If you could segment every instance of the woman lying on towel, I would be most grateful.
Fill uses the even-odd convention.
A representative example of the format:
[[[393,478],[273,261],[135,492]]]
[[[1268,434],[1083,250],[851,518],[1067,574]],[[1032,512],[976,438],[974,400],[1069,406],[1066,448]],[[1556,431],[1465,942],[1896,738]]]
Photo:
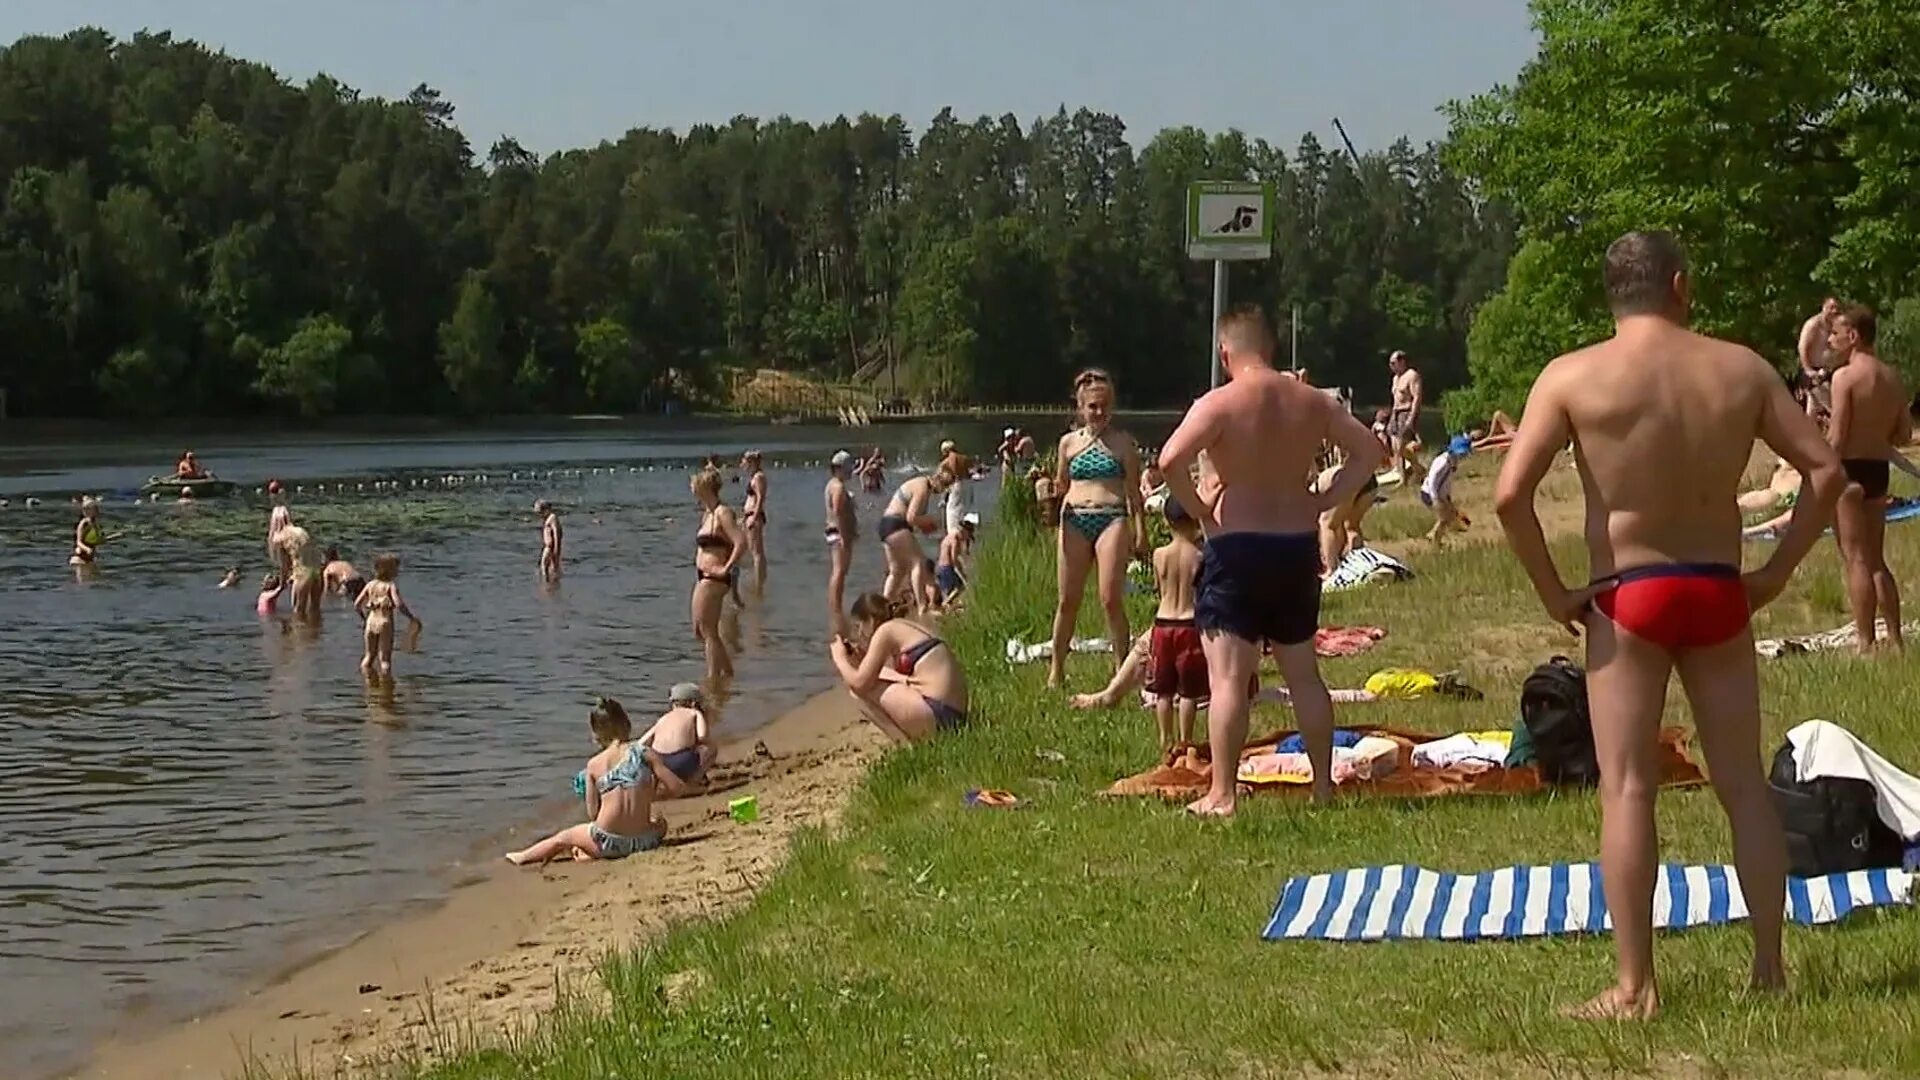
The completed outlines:
[[[835,636],[830,646],[830,658],[854,697],[860,702],[863,715],[897,743],[919,742],[966,725],[968,694],[967,678],[955,653],[938,636],[911,619],[879,593],[868,593],[855,600],[850,613],[857,641]]]

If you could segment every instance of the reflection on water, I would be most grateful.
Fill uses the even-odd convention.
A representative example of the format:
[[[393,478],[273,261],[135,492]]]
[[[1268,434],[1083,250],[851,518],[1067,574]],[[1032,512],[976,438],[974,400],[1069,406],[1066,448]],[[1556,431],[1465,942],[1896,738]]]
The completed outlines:
[[[692,532],[699,519],[685,485],[691,460],[767,434],[716,429],[672,443],[584,440],[359,443],[272,451],[238,447],[201,456],[225,475],[346,488],[293,498],[299,521],[366,571],[380,550],[402,555],[401,587],[428,627],[412,649],[397,649],[393,684],[370,689],[359,679],[360,624],[344,601],[328,597],[319,628],[254,614],[267,511],[260,499],[106,505],[106,530],[127,532],[104,548],[97,576],[80,582],[64,564],[75,518],[63,504],[0,511],[0,1075],[53,1067],[129,1015],[163,1019],[206,1004],[236,984],[444,888],[444,874],[422,871],[493,856],[498,831],[570,799],[570,775],[593,748],[583,718],[596,693],[623,697],[639,718],[702,667],[688,624]],[[826,685],[819,467],[842,433],[785,428],[770,455],[769,587],[725,628],[742,653],[722,732],[760,725]],[[151,448],[62,474],[44,453],[0,452],[0,491],[129,490],[178,448]],[[566,513],[566,575],[554,586],[538,582],[539,525],[530,502],[553,496]],[[890,458],[927,460],[943,431],[886,430]],[[884,568],[877,543],[858,553],[854,583],[878,582]],[[239,588],[214,588],[227,565],[244,569]],[[372,478],[401,479],[398,490],[361,491]],[[448,469],[489,479],[448,487]],[[878,516],[878,496],[861,496],[864,521]],[[994,431],[958,432],[990,450]],[[574,472],[535,484],[524,472]]]

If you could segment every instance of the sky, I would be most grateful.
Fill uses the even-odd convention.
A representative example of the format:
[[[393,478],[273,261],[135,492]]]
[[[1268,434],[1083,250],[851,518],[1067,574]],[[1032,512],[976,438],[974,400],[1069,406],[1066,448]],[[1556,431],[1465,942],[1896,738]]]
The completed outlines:
[[[1383,148],[1404,134],[1420,144],[1446,133],[1440,105],[1513,80],[1537,44],[1522,0],[777,0],[163,0],[0,0],[0,44],[30,33],[58,34],[88,24],[125,38],[140,29],[167,30],[274,68],[296,84],[323,71],[366,93],[398,98],[424,81],[457,106],[456,121],[480,154],[503,134],[540,154],[594,144],[639,126],[684,128],[741,114],[819,121],[862,112],[899,113],[917,131],[947,105],[962,119],[1012,112],[1025,123],[1062,105],[1115,113],[1139,146],[1161,128],[1191,123],[1211,131],[1235,128],[1289,149],[1307,132],[1337,146],[1331,118],[1338,116],[1361,151]]]

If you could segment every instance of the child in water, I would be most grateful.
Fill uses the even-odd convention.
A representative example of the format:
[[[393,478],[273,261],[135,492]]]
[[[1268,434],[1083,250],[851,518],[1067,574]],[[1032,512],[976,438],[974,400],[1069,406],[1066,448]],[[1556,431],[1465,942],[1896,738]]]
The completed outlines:
[[[225,589],[233,588],[238,585],[241,575],[240,567],[229,567],[216,588]]]
[[[76,527],[73,547],[69,562],[73,566],[87,566],[95,563],[98,547],[106,541],[99,524],[100,505],[98,500],[90,496],[81,500],[81,517]],[[29,500],[29,505],[37,504],[37,500]]]
[[[630,721],[619,701],[604,697],[590,714],[590,728],[601,749],[588,761],[581,777],[588,821],[565,829],[523,850],[507,854],[506,859],[515,865],[540,864],[569,853],[575,860],[618,859],[659,846],[667,829],[665,820],[651,812],[656,784],[641,745],[632,738]]]
[[[706,785],[705,775],[717,754],[711,742],[703,692],[697,683],[683,682],[673,686],[669,693],[669,709],[637,740],[654,775],[667,797],[680,797]]]
[[[411,621],[414,632],[418,633],[423,625],[407,605],[399,591],[396,581],[400,561],[394,554],[383,554],[374,559],[375,579],[362,589],[355,603],[355,609],[365,620],[364,634],[365,652],[361,666],[362,675],[372,679],[375,675],[391,678],[395,612],[403,614]]]
[[[256,604],[256,613],[261,616],[268,616],[276,613],[278,600],[285,588],[284,582],[279,574],[270,572],[264,576]]]

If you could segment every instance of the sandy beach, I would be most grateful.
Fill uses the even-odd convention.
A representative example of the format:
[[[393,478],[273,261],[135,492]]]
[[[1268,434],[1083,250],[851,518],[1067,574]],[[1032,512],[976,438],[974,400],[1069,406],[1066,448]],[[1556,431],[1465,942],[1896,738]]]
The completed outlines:
[[[884,738],[862,722],[846,693],[826,692],[721,750],[712,794],[660,804],[671,828],[660,850],[612,863],[554,863],[541,870],[488,866],[432,910],[371,929],[352,944],[318,957],[298,958],[274,980],[219,1011],[159,1030],[124,1032],[102,1045],[78,1076],[93,1078],[207,1078],[239,1074],[249,1059],[272,1065],[297,1061],[318,1075],[350,1075],[402,1049],[434,1055],[434,1038],[465,1031],[485,1037],[529,1022],[554,1002],[557,985],[590,997],[603,992],[593,966],[606,951],[641,944],[688,920],[726,913],[747,901],[784,858],[796,830],[836,822],[863,771],[883,750]],[[758,797],[759,821],[742,825],[729,819],[726,801],[747,793]],[[502,852],[570,819],[526,826],[501,840]]]

